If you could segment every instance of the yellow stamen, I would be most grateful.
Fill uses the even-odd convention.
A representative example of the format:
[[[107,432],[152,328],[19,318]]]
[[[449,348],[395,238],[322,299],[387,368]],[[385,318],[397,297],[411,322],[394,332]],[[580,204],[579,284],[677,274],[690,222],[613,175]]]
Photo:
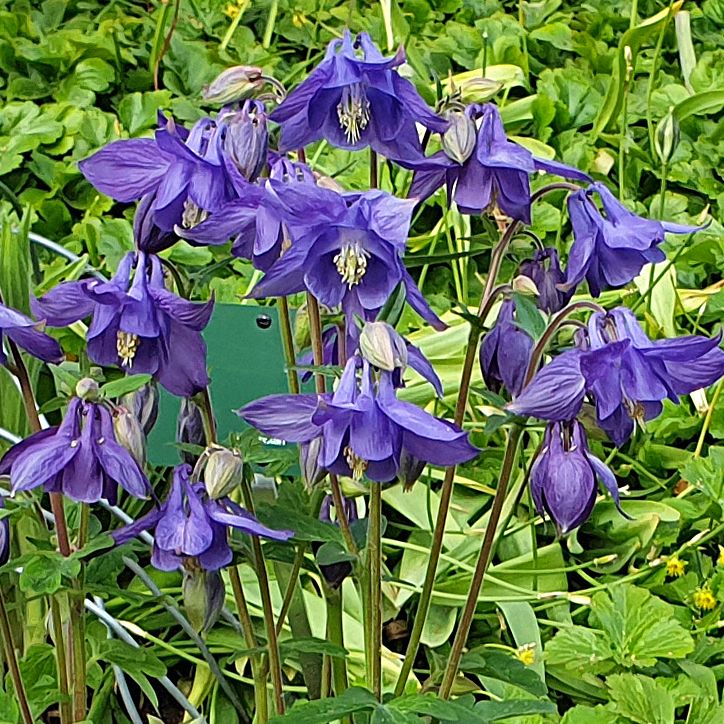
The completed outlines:
[[[677,556],[675,555],[668,558],[666,562],[666,574],[670,577],[680,577],[684,575],[686,566],[688,565],[688,561],[682,560]]]
[[[117,351],[122,363],[122,366],[131,367],[133,360],[140,345],[140,338],[135,334],[118,330],[117,335]]]
[[[345,459],[346,461],[352,471],[352,476],[353,480],[358,481],[361,479],[368,466],[368,462],[362,459],[354,452],[350,446],[348,446],[344,449]]]
[[[534,665],[536,657],[535,653],[536,643],[530,643],[521,646],[515,651],[516,658],[526,665],[529,666]]]
[[[360,83],[355,83],[343,89],[342,99],[336,108],[340,126],[344,130],[347,142],[353,144],[359,141],[361,134],[368,125],[370,118],[370,104]]]
[[[360,283],[366,272],[370,254],[355,242],[344,245],[333,260],[337,270],[341,277],[343,282],[347,284],[349,289]]]

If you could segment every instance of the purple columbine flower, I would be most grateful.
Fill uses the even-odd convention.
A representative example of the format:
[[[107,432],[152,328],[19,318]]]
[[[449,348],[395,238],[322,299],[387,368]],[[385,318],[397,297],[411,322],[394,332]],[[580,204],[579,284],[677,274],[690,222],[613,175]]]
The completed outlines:
[[[33,356],[45,362],[59,364],[63,358],[63,354],[58,342],[41,330],[45,322],[37,322],[15,310],[0,303],[0,365],[4,365],[8,359],[3,343],[3,335]]]
[[[291,242],[283,224],[284,207],[278,196],[277,191],[270,183],[266,182],[260,186],[250,185],[242,196],[226,204],[206,220],[191,229],[176,229],[177,234],[193,243],[219,245],[232,238],[232,254],[237,257],[251,260],[256,268],[267,271],[288,248]],[[276,157],[271,163],[269,179],[280,184],[304,184],[314,186],[316,182],[312,171],[306,164],[293,162],[284,157]]]
[[[7,452],[0,462],[0,474],[9,475],[13,493],[32,489],[42,485],[47,492],[59,492],[75,501],[92,503],[105,498],[111,505],[116,503],[118,485],[135,497],[149,497],[150,483],[130,453],[116,439],[111,412],[102,404],[73,397],[61,424],[36,433],[18,443]]]
[[[515,323],[515,302],[511,299],[505,299],[502,304],[499,314],[494,326],[485,336],[480,348],[480,362],[483,378],[489,389],[497,393],[503,387],[514,397],[519,394],[523,386],[528,366],[531,360],[534,344],[533,338]]]
[[[554,421],[567,421],[576,416],[587,393],[591,395],[596,405],[598,424],[619,447],[633,434],[635,422],[642,424],[660,415],[663,399],[667,398],[678,404],[680,396],[710,385],[724,375],[724,352],[718,346],[720,339],[692,336],[652,341],[646,336],[634,314],[626,308],[620,307],[608,313],[594,313],[589,320],[587,338],[583,348],[565,352],[541,369],[513,403],[507,406],[511,412]]]
[[[682,234],[695,232],[703,227],[683,225],[643,218],[631,212],[616,199],[606,186],[600,183],[592,183],[588,189],[576,191],[568,197],[567,203],[573,231],[574,241],[569,254],[565,283],[559,288],[566,290],[572,290],[586,278],[591,294],[596,297],[607,288],[624,286],[638,275],[645,264],[661,262],[667,258],[659,246],[664,240],[665,232]],[[593,200],[596,193],[600,198],[603,214]]]
[[[393,372],[376,369],[367,361],[355,356],[348,361],[335,392],[322,395],[272,395],[249,404],[237,412],[243,419],[267,435],[290,442],[305,443],[321,436],[323,442],[319,462],[325,470],[359,479],[365,474],[371,481],[388,482],[398,477],[403,449],[417,459],[435,465],[445,466],[464,462],[476,457],[478,450],[469,443],[467,433],[448,422],[435,418],[414,405],[397,399],[393,379]]]
[[[475,104],[466,107],[465,116],[477,129],[476,142],[470,153],[452,158],[443,150],[427,158],[403,164],[416,171],[408,196],[421,202],[443,185],[447,186],[448,194],[456,203],[460,212],[468,214],[480,214],[495,205],[514,219],[530,224],[530,175],[540,170],[568,178],[591,181],[587,175],[564,164],[537,158],[531,152],[507,138],[499,112],[495,105],[489,103],[481,105]]]
[[[335,39],[329,45],[324,60],[279,106],[271,115],[271,119],[281,125],[282,131],[279,150],[285,152],[302,147],[323,138],[333,145],[344,149],[355,150],[369,146],[384,156],[395,160],[420,157],[422,152],[415,123],[419,123],[433,131],[443,132],[448,124],[429,109],[411,82],[399,75],[396,69],[405,62],[405,53],[401,47],[393,58],[384,58],[367,33],[360,33],[354,41],[348,30],[341,39]]]
[[[405,286],[408,302],[413,309],[437,329],[445,329],[444,325],[430,308],[404,265],[403,258],[414,202],[398,199],[384,192],[375,190],[360,194],[340,194],[328,189],[304,184],[281,184],[269,181],[284,206],[280,210],[291,239],[291,246],[269,270],[252,292],[252,297],[282,296],[308,290],[323,304],[330,308],[341,307],[350,320],[355,314],[365,319],[374,318],[400,282]]]
[[[562,271],[557,251],[553,248],[545,248],[535,252],[533,259],[524,261],[519,268],[519,273],[531,279],[538,289],[538,297],[537,304],[539,308],[548,314],[552,314],[561,310],[569,303],[574,291],[573,286],[567,291],[561,291],[560,286],[565,282],[565,276]]]
[[[589,451],[584,429],[579,421],[550,423],[546,428],[543,445],[531,469],[530,477],[532,497],[540,515],[549,515],[561,535],[581,525],[589,516],[595,503],[598,479],[605,486],[620,509],[618,488],[615,477],[609,468]]]
[[[270,529],[258,521],[255,517],[228,498],[212,499],[206,494],[203,482],[192,483],[190,479],[191,467],[183,463],[175,468],[171,490],[165,502],[131,524],[112,532],[116,544],[123,544],[145,531],[156,528],[151,561],[158,570],[170,571],[195,564],[207,571],[219,570],[230,563],[233,556],[228,541],[228,527],[236,528],[247,534],[282,541],[287,540],[293,535],[292,531]]]
[[[120,202],[131,202],[149,194],[153,195],[152,221],[163,231],[172,231],[176,225],[186,228],[196,225],[212,212],[237,195],[229,170],[235,171],[233,163],[225,157],[222,139],[215,121],[207,117],[198,121],[189,132],[171,119],[162,119],[154,138],[125,139],[112,142],[79,164],[82,174],[101,192]],[[235,176],[241,178],[237,170]]]
[[[130,252],[125,256],[112,280],[105,282],[90,280],[62,283],[32,303],[34,314],[45,317],[51,326],[64,326],[88,316],[93,316],[87,335],[89,359],[101,365],[118,365],[130,372],[151,374],[171,393],[181,396],[192,396],[207,386],[206,347],[200,332],[208,323],[213,307],[213,300],[206,303],[194,303],[178,297],[165,289],[161,262],[156,256]]]

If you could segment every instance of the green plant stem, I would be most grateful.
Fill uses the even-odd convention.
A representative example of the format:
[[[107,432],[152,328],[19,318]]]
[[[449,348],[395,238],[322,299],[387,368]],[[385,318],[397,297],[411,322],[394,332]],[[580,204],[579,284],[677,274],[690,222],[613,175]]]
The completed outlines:
[[[440,492],[440,499],[435,527],[431,543],[427,569],[404,660],[395,689],[395,696],[401,696],[413,666],[419,646],[425,620],[429,611],[437,568],[441,552],[447,516],[452,495],[456,466],[449,466],[446,470]],[[471,324],[463,366],[454,419],[455,424],[461,425],[464,417],[474,362],[477,357],[477,348],[481,333],[480,325],[486,316],[495,297],[496,288],[495,284],[505,252],[518,227],[517,222],[513,222],[502,236],[492,253],[489,272],[478,312],[478,324]]]
[[[87,699],[86,678],[85,622],[84,564],[82,561],[79,576],[71,581],[71,591],[69,595],[70,617],[73,624],[72,628],[73,690],[73,713],[74,721],[81,721],[85,719]],[[81,549],[86,545],[89,526],[90,510],[89,505],[81,502],[81,511],[77,541],[77,550]]]
[[[249,4],[248,2],[243,2],[238,7],[238,13],[233,19],[226,32],[219,47],[220,52],[225,50],[238,26]]]
[[[341,588],[334,590],[327,587],[325,593],[327,608],[327,637],[329,641],[339,647],[344,648],[343,625],[343,601]],[[334,656],[332,660],[332,676],[334,684],[334,694],[338,697],[346,690],[348,686],[346,662],[344,657]],[[348,717],[342,721],[351,722]]]
[[[715,408],[718,402],[724,386],[724,378],[719,380],[713,396],[708,408],[693,456],[696,458],[700,456],[705,442],[706,436],[710,426]]]
[[[257,642],[237,566],[231,565],[228,569],[233,594],[246,646],[250,649],[257,649]],[[266,685],[266,669],[262,657],[253,653],[250,658],[254,683],[254,693],[256,716],[256,724],[265,724],[268,720],[268,705]]]
[[[28,700],[26,691],[19,666],[15,648],[13,641],[11,628],[4,597],[5,596],[0,589],[0,631],[3,640],[6,662],[8,666],[18,702],[20,707],[22,717],[24,724],[33,724],[34,721]]]
[[[651,64],[651,68],[647,84],[646,101],[646,117],[650,149],[650,153],[652,157],[656,154],[655,147],[655,132],[651,110],[651,100],[655,82],[659,57],[660,57],[664,37],[669,25],[675,0],[671,0],[668,7],[667,15],[661,27],[657,40]]]
[[[378,154],[370,147],[370,155],[369,159],[370,165],[370,170],[369,181],[371,189],[377,189],[378,187],[379,181],[378,177],[379,171]]]
[[[29,426],[34,433],[39,432],[42,428],[37,410],[36,402],[26,365],[16,345],[12,340],[8,339],[7,343],[13,360],[13,372],[18,381]],[[64,501],[61,493],[51,492],[49,496],[54,519],[59,551],[65,558],[71,555],[71,549],[64,509]],[[59,666],[58,671],[59,687],[62,692],[62,681],[64,677],[66,683],[65,690],[68,694],[68,682],[72,680],[75,686],[76,677],[72,676],[72,664],[75,657],[78,622],[73,617],[74,609],[71,601],[70,609],[71,613],[69,624],[71,638],[74,643],[71,648],[73,655],[69,658],[62,656],[68,667],[62,675]],[[62,627],[56,631],[56,641],[64,636]],[[83,709],[85,706],[85,675],[82,679],[84,699]],[[85,660],[83,656],[83,672],[85,665]],[[84,720],[84,714],[78,720]],[[61,646],[65,651],[65,647],[61,642]],[[74,694],[73,701],[77,700]]]
[[[370,630],[366,633],[369,638],[370,656],[370,670],[368,674],[374,695],[381,701],[382,695],[382,679],[381,658],[382,636],[381,553],[381,524],[382,508],[381,485],[372,481],[370,491],[369,504],[367,554],[368,552],[369,584]]]
[[[257,536],[251,536],[256,573],[258,579],[264,619],[266,630],[270,673],[275,696],[276,712],[279,716],[285,713],[281,664],[273,612],[269,582],[266,567],[266,563],[260,540]],[[242,484],[242,492],[246,508],[255,517],[255,509],[251,487],[248,478],[244,476]]]
[[[619,156],[618,160],[619,192],[619,201],[623,204],[625,196],[625,165],[628,125],[628,98],[630,86],[630,80],[626,80],[624,84],[623,92],[621,128],[619,134]]]
[[[263,38],[262,45],[263,49],[269,49],[271,42],[271,38],[274,30],[278,9],[278,0],[271,0],[269,12]]]
[[[60,720],[60,724],[70,724],[71,720],[71,716],[68,675],[66,653],[63,632],[63,624],[60,612],[58,601],[56,597],[50,596],[50,609],[55,641],[56,666],[58,674],[59,692],[61,696],[61,700],[59,708]]]
[[[307,305],[314,363],[319,369],[323,364],[323,346],[321,326],[321,317],[318,303],[316,299],[311,293],[307,293]],[[329,473],[330,484],[338,523],[348,549],[353,555],[357,555],[358,550],[350,529],[348,520],[345,511],[343,499],[337,476],[333,473]],[[316,390],[318,394],[324,394],[326,390],[326,382],[323,374],[318,371],[315,375]]]
[[[476,567],[471,582],[465,606],[463,610],[438,695],[443,699],[448,699],[458,672],[460,661],[472,623],[479,596],[490,560],[496,531],[515,461],[519,441],[523,428],[518,424],[514,424],[510,429],[499,479]]]
[[[289,307],[287,297],[280,297],[278,303],[283,345],[287,369],[288,383],[290,392],[297,395],[300,391],[300,385],[298,375],[295,368],[296,364],[296,359],[294,349],[294,341]]]

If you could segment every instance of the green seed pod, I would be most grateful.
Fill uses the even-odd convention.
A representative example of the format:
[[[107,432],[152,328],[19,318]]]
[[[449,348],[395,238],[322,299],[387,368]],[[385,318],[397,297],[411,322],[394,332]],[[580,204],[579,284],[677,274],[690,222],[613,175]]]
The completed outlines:
[[[655,134],[655,150],[662,163],[666,164],[670,161],[679,143],[680,137],[680,128],[678,120],[673,112],[673,106],[666,115],[661,120],[657,126]]]
[[[202,97],[207,101],[213,103],[226,104],[248,98],[261,89],[264,85],[263,72],[261,68],[250,66],[235,66],[225,70],[210,84],[204,87],[202,91]]]
[[[464,113],[459,111],[451,111],[447,115],[450,125],[442,136],[442,146],[446,154],[453,160],[460,164],[465,163],[474,151],[477,133],[475,122]]]
[[[243,460],[238,451],[220,447],[214,447],[210,452],[205,466],[203,478],[206,490],[210,498],[215,499],[226,496],[241,483],[243,474]]]

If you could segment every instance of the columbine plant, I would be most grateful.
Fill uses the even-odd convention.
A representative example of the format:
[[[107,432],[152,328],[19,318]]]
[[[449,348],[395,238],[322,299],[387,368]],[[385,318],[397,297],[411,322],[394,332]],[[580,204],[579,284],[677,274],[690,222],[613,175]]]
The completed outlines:
[[[217,440],[202,333],[212,315],[213,301],[193,302],[174,293],[159,254],[183,238],[197,245],[230,245],[230,255],[251,261],[259,275],[251,299],[279,298],[290,375],[291,393],[261,398],[237,410],[240,417],[271,439],[299,444],[302,475],[311,490],[316,527],[334,518],[345,548],[336,562],[320,562],[330,639],[344,647],[340,592],[351,575],[365,610],[365,682],[380,702],[384,690],[420,685],[412,671],[431,601],[456,471],[479,455],[464,426],[473,366],[479,356],[483,379],[506,418],[506,448],[476,567],[438,691],[443,700],[451,695],[488,565],[521,437],[539,446],[530,471],[531,500],[562,536],[584,523],[594,507],[600,483],[621,509],[617,484],[611,469],[589,449],[583,403],[594,405],[597,425],[620,447],[662,410],[662,403],[711,384],[724,375],[724,355],[716,338],[649,339],[630,308],[607,310],[588,301],[570,301],[585,280],[591,295],[631,283],[646,263],[662,261],[664,232],[691,233],[699,228],[641,218],[627,209],[604,184],[567,165],[538,158],[507,136],[498,108],[443,98],[434,112],[400,71],[405,51],[385,59],[366,33],[331,42],[321,63],[289,94],[257,67],[229,68],[206,91],[206,99],[226,105],[187,128],[163,115],[153,138],[116,140],[80,163],[82,173],[98,190],[123,203],[139,201],[134,225],[136,249],[124,256],[111,280],[64,281],[33,302],[33,314],[54,328],[89,319],[85,352],[92,363],[130,375],[146,374],[183,400],[178,432],[186,463],[175,467],[166,497],[153,490],[146,475],[144,435],[155,420],[152,387],[114,406],[86,379],[66,405],[60,425],[42,428],[20,348],[47,363],[59,364],[63,351],[32,319],[0,304],[0,361],[18,378],[34,433],[8,451],[0,464],[16,495],[41,487],[50,494],[60,551],[72,554],[62,501],[118,503],[118,486],[132,496],[150,499],[139,518],[112,533],[117,545],[139,537],[151,544],[150,563],[162,571],[184,571],[184,598],[194,631],[210,629],[225,604],[222,571],[226,569],[254,674],[257,723],[268,721],[266,686],[270,677],[277,715],[285,713],[284,672],[277,637],[298,591],[308,538],[301,537],[279,617],[275,618],[262,538],[281,543],[295,536],[283,521],[256,517],[251,470],[239,453]],[[404,302],[436,330],[446,327],[404,265],[414,210],[443,187],[462,215],[493,214],[504,230],[491,256],[477,316],[468,311],[469,339],[452,421],[402,399],[409,369],[423,375],[442,399],[443,387],[429,360],[394,329]],[[445,467],[424,582],[397,682],[382,678],[382,494],[391,485],[414,485],[428,466]],[[518,267],[542,314],[507,280],[499,279],[504,256],[540,197],[565,190],[573,238],[570,249],[540,248]],[[349,151],[371,148],[371,189],[348,191],[306,163],[305,147],[320,140]],[[86,688],[81,604],[71,608],[72,656],[59,659],[59,681],[71,682],[72,713],[63,708],[62,722],[85,720]],[[243,559],[254,567],[265,625],[263,643],[253,628],[237,563]],[[407,199],[377,188],[379,156],[414,172]],[[304,295],[312,350],[295,349],[287,306]],[[300,393],[295,360],[314,365],[316,392]],[[333,692],[340,696],[350,681],[343,658],[332,662]],[[531,180],[543,172],[582,182],[585,187],[558,181],[531,192]],[[366,532],[360,532],[359,508],[342,494],[366,495]],[[212,671],[228,687],[211,653],[201,648]],[[0,562],[6,553],[7,526],[0,522]],[[541,333],[524,326],[531,313],[546,329]],[[578,327],[574,335],[558,334],[567,321]],[[542,437],[528,416],[547,422]],[[81,527],[75,542],[84,545],[87,530]],[[243,711],[232,690],[226,691],[232,703]],[[16,690],[23,701],[22,681],[15,677]],[[560,344],[548,362],[553,338]],[[248,534],[235,541],[233,530]]]

